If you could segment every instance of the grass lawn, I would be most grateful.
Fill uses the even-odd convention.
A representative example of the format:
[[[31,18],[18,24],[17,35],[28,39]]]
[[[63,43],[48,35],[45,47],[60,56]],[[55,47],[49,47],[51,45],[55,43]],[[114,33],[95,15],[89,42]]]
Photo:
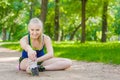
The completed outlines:
[[[62,57],[69,58],[75,60],[85,61],[92,62],[101,62],[109,64],[120,64],[120,43],[118,42],[113,42],[101,43],[97,42],[99,43],[93,42],[87,42],[84,44],[77,42],[53,42],[54,52],[56,57]],[[4,42],[4,43],[0,45],[3,47],[4,47],[20,51],[23,50],[20,47],[19,43],[17,42]]]

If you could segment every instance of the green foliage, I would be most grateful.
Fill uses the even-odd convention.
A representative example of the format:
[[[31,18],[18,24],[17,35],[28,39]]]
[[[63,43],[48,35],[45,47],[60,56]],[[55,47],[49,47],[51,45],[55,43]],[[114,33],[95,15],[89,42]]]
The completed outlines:
[[[25,20],[27,19],[26,15],[25,15],[27,12],[25,14],[20,12],[24,12],[21,10],[26,8],[23,8],[24,6],[23,2],[19,1],[21,0],[15,0],[13,1],[9,0],[5,0],[0,3],[1,4],[6,3],[6,4],[5,8],[3,5],[0,6],[0,8],[2,8],[4,9],[1,9],[0,14],[1,14],[0,17],[1,18],[0,25],[1,30],[3,29],[1,28],[5,28],[6,30],[6,35],[5,35],[8,41],[9,40],[18,40],[24,35],[23,33],[20,37],[20,31],[21,33],[24,29],[25,32],[25,28],[23,26],[26,22]],[[20,24],[21,25],[22,25],[22,30],[21,28]],[[2,31],[0,31],[1,34],[2,32]],[[23,19],[24,17],[24,21]]]
[[[4,8],[4,9],[9,5],[11,4],[7,2],[9,1],[7,0],[1,0],[0,3],[0,7]]]
[[[11,4],[12,6],[10,7],[14,9],[12,10],[18,11],[23,8],[23,3],[19,1],[15,1]]]
[[[7,35],[6,36],[8,39],[6,40],[18,40],[27,33],[27,25],[30,18],[30,10],[32,13],[32,17],[39,17],[41,13],[41,0],[1,0],[0,3],[0,37],[4,37],[2,35],[2,29],[5,28],[6,30]],[[59,1],[60,11],[60,34],[64,41],[70,39],[70,37],[75,30],[81,23],[81,0],[61,0]],[[86,40],[89,41],[99,41],[101,37],[101,25],[102,21],[101,18],[103,2],[104,0],[87,0],[86,11]],[[117,34],[118,36],[120,33],[120,26],[119,28],[120,22],[119,18],[120,16],[120,11],[119,6],[120,0],[107,0],[109,1],[108,12],[108,27],[107,38],[108,40],[113,36]],[[54,10],[55,8],[55,4],[54,0],[49,0],[48,3],[48,8],[46,20],[44,27],[44,30],[45,34],[49,35],[53,40],[54,37],[54,18],[55,14]],[[80,40],[81,38],[81,28],[78,28],[74,36],[74,40]],[[31,9],[31,4],[32,6],[32,12]],[[9,38],[8,37],[9,35]]]
[[[115,7],[116,11],[115,20],[113,24],[115,31],[116,34],[119,35],[120,35],[120,7],[118,6]]]
[[[87,5],[86,12],[86,13],[90,13],[85,15],[88,17],[86,18],[91,17],[101,16],[101,14],[103,2],[105,0],[88,0],[87,3],[86,7]]]
[[[48,11],[45,24],[44,29],[44,33],[48,35],[52,38],[54,38],[54,15],[55,15],[54,11],[54,7],[55,5],[53,0],[50,0],[48,4]]]
[[[86,22],[87,26],[85,27],[87,27],[86,32],[87,37],[86,35],[87,40],[92,41],[99,41],[101,38],[101,18],[97,17],[89,17],[89,18]]]

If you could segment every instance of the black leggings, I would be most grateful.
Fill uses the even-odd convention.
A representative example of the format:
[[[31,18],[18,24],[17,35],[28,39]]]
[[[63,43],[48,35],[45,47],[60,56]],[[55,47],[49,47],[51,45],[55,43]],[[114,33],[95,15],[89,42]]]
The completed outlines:
[[[19,65],[23,59],[26,59],[21,57],[19,59]],[[37,62],[37,65],[41,65],[43,63],[41,62]]]

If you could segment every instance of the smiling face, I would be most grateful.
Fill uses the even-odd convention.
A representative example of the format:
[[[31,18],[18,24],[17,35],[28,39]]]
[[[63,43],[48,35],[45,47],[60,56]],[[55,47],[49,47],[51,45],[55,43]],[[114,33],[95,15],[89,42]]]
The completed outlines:
[[[29,34],[30,32],[30,37],[33,39],[38,39],[42,34],[42,24],[40,20],[35,18],[36,19],[32,19],[29,24],[28,26]]]
[[[39,38],[40,34],[41,34],[41,30],[40,26],[34,25],[33,25],[29,27],[29,30],[31,38],[35,39]]]

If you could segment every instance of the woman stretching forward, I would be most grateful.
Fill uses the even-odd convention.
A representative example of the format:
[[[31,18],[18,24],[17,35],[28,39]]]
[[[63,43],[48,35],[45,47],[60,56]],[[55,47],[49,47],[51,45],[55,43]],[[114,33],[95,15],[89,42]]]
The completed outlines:
[[[68,59],[64,58],[55,58],[53,54],[53,48],[52,46],[50,37],[44,34],[43,33],[43,26],[41,20],[40,20],[37,18],[32,18],[29,23],[28,26],[28,28],[29,34],[20,39],[20,44],[23,49],[22,54],[19,60],[20,66],[20,70],[24,70],[29,73],[32,73],[33,77],[35,75],[39,75],[39,71],[52,70],[63,70],[70,67],[72,65],[72,61]],[[44,53],[44,48],[46,48],[46,53]]]

